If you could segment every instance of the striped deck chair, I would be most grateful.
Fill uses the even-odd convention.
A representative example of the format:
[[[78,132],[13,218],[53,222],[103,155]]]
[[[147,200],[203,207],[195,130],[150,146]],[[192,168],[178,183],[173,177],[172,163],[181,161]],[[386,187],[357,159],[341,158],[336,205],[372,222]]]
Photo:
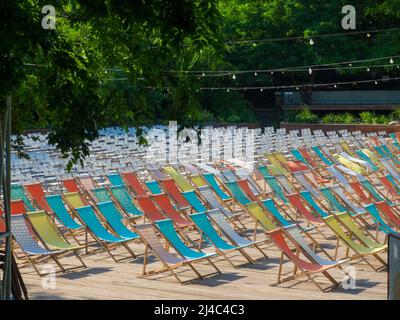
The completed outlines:
[[[399,237],[400,237],[400,233],[399,233],[394,230],[385,222],[381,216],[377,207],[374,203],[370,203],[372,204],[365,206],[365,209],[370,213],[379,229],[387,235],[391,233]],[[399,222],[398,216],[394,215],[396,218],[395,222]],[[386,218],[391,220],[389,217],[387,217],[384,211],[380,212],[384,213]],[[382,202],[380,203],[384,203],[386,202]]]
[[[295,149],[294,149],[290,151],[292,152],[292,153],[295,158],[303,163],[303,164],[308,165],[310,164],[308,162],[300,152],[299,150]]]
[[[383,152],[388,155],[388,157],[392,159],[395,163],[399,165],[400,163],[400,162],[395,155],[394,156],[392,152],[391,152],[387,146],[388,145],[381,145],[380,147]],[[375,148],[377,148],[376,146]]]
[[[183,191],[189,191],[194,190],[193,186],[187,181],[186,181],[184,177],[172,167],[171,166],[167,166],[162,169],[175,181],[175,182],[180,188]]]
[[[366,213],[365,209],[356,205],[352,200],[347,197],[343,190],[337,185],[331,187],[331,191],[332,189],[336,195],[350,208],[352,212],[356,214],[361,215]]]
[[[353,190],[345,176],[334,167],[332,165],[331,167],[327,167],[327,171],[333,176],[338,183],[342,185],[347,192],[352,193],[353,191]]]
[[[50,207],[52,212],[54,213],[57,219],[62,225],[68,229],[73,231],[82,229],[84,227],[83,226],[75,221],[71,216],[64,205],[62,198],[60,195],[50,195],[45,197],[45,199]]]
[[[163,185],[163,189],[167,192],[176,203],[179,209],[184,210],[189,209],[190,205],[188,201],[183,197],[180,191],[173,180],[171,179],[166,179],[168,180],[163,180],[159,183]]]
[[[134,172],[126,172],[126,173],[122,173],[122,176],[129,188],[137,197],[146,197],[147,193],[142,184]],[[119,184],[113,184],[115,186]]]
[[[155,204],[152,199],[148,196],[146,197],[141,197],[137,198],[139,205],[144,213],[144,214],[151,222],[155,222],[161,220],[163,220],[167,218]]]
[[[29,184],[25,185],[25,188],[38,207],[39,209],[44,210],[50,213],[52,211],[47,202],[45,199],[45,193],[43,188],[41,184],[39,183],[35,183],[33,184]]]
[[[323,153],[318,146],[311,146],[312,149],[317,155],[324,164],[328,166],[332,166],[334,163],[327,158]]]
[[[18,185],[12,184],[11,187],[11,200],[22,200],[29,211],[34,211],[35,209],[31,201],[28,197],[22,185]]]
[[[99,188],[94,188],[92,191],[94,196],[96,200],[100,202],[111,201],[112,199],[110,194],[106,187],[97,187]]]
[[[231,170],[226,170],[222,172],[223,176],[225,177],[228,182],[234,182],[238,180],[238,178],[235,173]]]
[[[27,216],[30,222],[40,239],[45,243],[48,248],[56,250],[61,250],[73,252],[76,257],[82,265],[74,268],[82,267],[86,268],[85,264],[82,260],[76,250],[82,249],[84,247],[80,245],[71,245],[58,229],[54,223],[46,213],[45,211],[36,211],[34,212],[28,212]]]
[[[87,231],[92,237],[110,256],[115,262],[119,262],[131,258],[135,258],[135,255],[127,244],[127,242],[136,239],[136,237],[131,237],[127,238],[116,235],[115,230],[113,234],[107,229],[99,219],[91,206],[86,206],[82,207],[76,208],[78,215],[87,227]],[[129,255],[128,257],[123,257],[118,260],[111,251],[113,249],[120,246],[121,245],[125,248]],[[87,249],[86,253],[90,253]]]
[[[400,183],[400,174],[396,168],[396,167],[391,164],[387,159],[381,159],[381,162],[382,164],[385,168],[392,176],[394,178],[395,178],[398,183]]]
[[[247,204],[246,207],[250,214],[261,227],[265,233],[269,236],[275,245],[281,252],[280,266],[276,282],[271,285],[276,285],[295,279],[299,274],[295,271],[288,277],[282,278],[282,274],[283,256],[286,256],[295,266],[301,270],[303,275],[306,275],[311,282],[324,292],[336,287],[338,284],[332,276],[327,271],[328,269],[339,266],[341,262],[335,262],[324,259],[311,251],[306,241],[302,238],[301,234],[296,232],[296,228],[292,229],[292,234],[286,232],[288,229],[279,229],[268,217],[258,203],[254,203]],[[324,288],[311,276],[318,273],[322,273],[332,284],[331,286]],[[297,253],[290,248],[285,236],[296,248]],[[305,258],[301,257],[300,254],[303,254]],[[301,242],[296,242],[296,238]]]
[[[315,197],[320,198],[321,196],[321,195],[318,189],[314,186],[311,183],[304,175],[303,172],[297,172],[293,173],[294,176],[297,180],[303,187],[303,188],[314,195]]]
[[[114,185],[116,186],[111,186],[110,191],[113,196],[118,203],[126,214],[130,217],[139,217],[143,216],[143,212],[142,212],[138,209],[134,203],[132,198],[124,185]]]
[[[80,190],[78,184],[74,178],[70,178],[68,179],[64,179],[63,178],[62,183],[64,187],[67,191],[68,192],[80,192]]]
[[[159,183],[157,181],[153,180],[145,183],[147,187],[153,195],[159,194],[163,192],[160,187]]]
[[[203,174],[204,179],[205,179],[214,191],[220,198],[220,199],[224,201],[231,200],[231,197],[223,191],[218,183],[214,174],[212,173],[205,173],[207,174]]]
[[[352,162],[356,163],[362,167],[368,169],[363,171],[367,172],[368,170],[372,171],[373,170],[373,166],[367,161],[353,157],[346,153],[341,153],[339,154],[348,160]]]
[[[283,203],[288,204],[288,201],[281,187],[277,181],[277,178],[268,174],[268,172],[266,168],[260,168],[259,166],[259,169],[266,183],[267,183],[274,193]],[[283,181],[287,182],[285,177],[283,177]],[[286,187],[290,188],[290,185]]]
[[[163,194],[154,195],[153,198],[157,205],[158,205],[168,218],[172,219],[172,220],[177,226],[182,227],[186,227],[193,226],[193,223],[192,223],[181,215],[175,208],[171,203],[168,197],[165,193],[161,193]]]
[[[28,262],[39,276],[45,276],[38,269],[35,264],[38,263],[43,262],[51,258],[57,265],[62,273],[67,271],[59,261],[57,256],[64,252],[61,250],[53,250],[46,248],[45,243],[37,243],[41,240],[32,233],[32,229],[28,223],[28,222],[23,214],[11,216],[11,227],[13,234],[13,236],[18,245],[21,249]]]
[[[112,201],[103,202],[97,203],[97,207],[107,222],[119,237],[129,239],[137,239],[140,237],[128,228],[123,222],[124,218],[115,205]]]
[[[201,213],[196,213],[190,214],[190,217],[197,227],[198,230],[202,236],[202,238],[204,237],[208,240],[207,242],[213,245],[222,256],[230,263],[232,267],[237,268],[237,264],[236,266],[226,254],[233,251],[239,251],[246,259],[250,263],[255,263],[243,249],[244,248],[249,246],[248,244],[239,246],[234,245],[229,243],[219,235],[218,231],[214,228],[207,216],[204,212]]]
[[[363,175],[367,174],[367,170],[362,167],[356,162],[354,162],[346,158],[339,154],[335,154],[334,156],[341,164],[355,172]]]
[[[182,281],[174,270],[178,268],[186,265],[190,267],[196,275],[195,280],[221,274],[221,272],[210,259],[213,255],[203,253],[199,258],[199,252],[188,248],[184,251],[188,257],[184,257],[176,248],[178,255],[169,252],[164,247],[151,224],[142,224],[136,226],[136,231],[145,244],[145,250],[143,266],[142,277],[146,277],[168,271],[172,274],[179,283],[183,284],[193,280],[194,279]],[[169,243],[174,247],[180,248],[183,250],[182,242],[176,234],[173,225],[171,230],[170,225],[169,225],[160,221],[158,227],[162,235],[164,231],[169,237]],[[204,258],[206,260],[212,265],[216,272],[205,275],[201,275],[193,265],[194,262],[203,260]],[[163,269],[155,269],[147,272],[149,249],[153,252],[156,257],[163,263]],[[165,229],[161,231],[161,228]]]
[[[183,197],[185,198],[193,209],[198,212],[204,212],[208,210],[206,207],[199,198],[194,191],[188,191],[186,192],[182,192]]]
[[[243,168],[238,168],[237,170],[236,168],[236,173],[239,177],[240,179],[249,181],[248,182],[252,192],[255,196],[259,196],[261,193],[260,191],[257,183],[249,173],[247,169]]]
[[[107,175],[107,177],[111,185],[115,186],[116,185],[125,185],[125,183],[123,179],[119,173],[115,173],[117,174],[111,174]]]
[[[308,151],[304,148],[300,148],[298,149],[300,153],[307,161],[311,166],[313,168],[317,168],[318,166],[312,158]]]

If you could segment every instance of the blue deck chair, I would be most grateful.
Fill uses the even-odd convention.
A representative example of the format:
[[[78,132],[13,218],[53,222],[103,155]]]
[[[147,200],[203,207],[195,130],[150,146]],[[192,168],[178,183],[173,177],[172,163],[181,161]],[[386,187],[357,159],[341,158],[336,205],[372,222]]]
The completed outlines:
[[[288,220],[283,217],[276,207],[274,201],[271,199],[267,199],[262,201],[263,206],[278,220],[283,227],[287,227],[293,225],[293,222],[289,222]]]
[[[107,222],[112,228],[121,238],[133,239],[140,238],[137,234],[128,229],[126,225],[123,222],[123,217],[115,206],[113,202],[109,201],[97,203],[97,207],[98,207],[102,215],[106,218]]]
[[[125,185],[125,183],[122,178],[120,174],[118,173],[116,174],[111,174],[107,176],[109,181],[110,181],[111,185],[116,186],[121,185]]]
[[[216,180],[214,174],[210,173],[207,173],[203,174],[203,177],[211,187],[222,200],[229,200],[231,197],[228,195],[221,189]]]
[[[265,180],[270,187],[278,197],[282,201],[286,204],[290,203],[289,202],[284,193],[284,192],[278,183],[275,176],[263,176]]]
[[[200,232],[205,236],[209,243],[211,242],[216,248],[225,258],[232,266],[236,268],[235,264],[227,257],[225,253],[230,251],[237,250],[251,263],[254,263],[249,257],[242,249],[248,246],[247,244],[244,246],[235,246],[228,243],[222,238],[214,228],[205,213],[195,213],[190,215],[190,217],[196,225]]]
[[[201,251],[194,250],[188,247],[181,239],[178,235],[171,219],[166,219],[164,220],[160,220],[155,223],[157,227],[160,231],[175,249],[180,254],[187,259],[200,259],[213,256],[216,254],[214,253],[205,253]]]
[[[321,209],[312,197],[311,193],[307,191],[304,191],[300,192],[301,195],[312,208],[323,218],[330,216],[328,215],[330,214],[326,213],[322,208]]]
[[[83,226],[75,221],[71,216],[67,210],[60,195],[48,195],[50,196],[45,196],[45,199],[50,207],[53,211],[58,221],[68,229],[73,230],[77,230],[82,228]]]
[[[398,141],[394,141],[396,142],[393,142],[393,144],[400,152],[400,143]]]
[[[162,191],[157,181],[153,180],[145,183],[148,188],[151,192],[151,193],[155,195],[157,194],[161,194],[162,192]]]
[[[389,200],[385,199],[382,197],[371,183],[369,180],[365,179],[359,180],[363,187],[373,196],[375,200],[379,202],[381,201],[385,201],[389,203],[389,204],[393,204]]]
[[[391,174],[387,174],[389,175],[386,175],[386,177],[390,182],[393,186],[393,187],[396,191],[399,196],[400,194],[400,190],[399,192],[400,187],[395,181],[392,175]]]
[[[143,212],[140,211],[135,205],[130,195],[126,189],[124,185],[118,185],[110,187],[110,190],[114,197],[116,199],[123,209],[128,215],[135,216],[143,216]]]
[[[371,167],[374,171],[379,169],[372,161],[369,156],[365,154],[362,150],[357,150],[355,151],[358,156],[363,160],[367,162],[371,165]]]
[[[237,201],[243,205],[245,205],[250,203],[253,202],[249,200],[237,184],[236,182],[226,182],[225,184],[232,193],[234,197]]]
[[[105,187],[103,187],[93,188],[92,192],[95,196],[99,202],[111,201],[111,197],[108,191]]]
[[[37,210],[33,207],[32,203],[28,197],[22,185],[18,185],[12,184],[11,187],[11,200],[22,200],[29,212],[30,211],[34,211]]]
[[[391,228],[382,218],[379,213],[379,211],[374,203],[370,204],[363,207],[371,214],[371,215],[378,226],[380,230],[386,234],[390,234],[391,233],[399,237],[400,235],[400,234]]]
[[[381,145],[381,147],[389,157],[393,159],[397,164],[400,164],[400,162],[394,154],[393,156],[393,154],[386,145]]]
[[[331,166],[334,164],[328,159],[327,159],[318,146],[313,146],[312,149],[325,164],[329,166]]]
[[[293,155],[295,158],[308,166],[309,166],[309,164],[305,158],[303,156],[297,149],[294,149],[291,151]]]
[[[181,192],[184,197],[194,209],[195,211],[199,212],[203,212],[207,211],[207,208],[203,205],[198,197],[195,193],[194,191],[189,191],[185,192]]]
[[[343,206],[335,196],[329,187],[324,187],[320,189],[321,193],[323,194],[333,209],[339,212],[343,212],[347,210],[346,207]]]

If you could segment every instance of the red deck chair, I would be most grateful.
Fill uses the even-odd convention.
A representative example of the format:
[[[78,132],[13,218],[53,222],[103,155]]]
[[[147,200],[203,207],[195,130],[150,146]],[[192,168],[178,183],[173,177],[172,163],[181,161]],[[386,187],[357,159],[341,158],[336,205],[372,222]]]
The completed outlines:
[[[389,220],[398,228],[400,228],[400,219],[393,211],[390,205],[387,204],[387,202],[383,201],[379,202],[375,202],[377,203],[375,204],[377,207],[387,218]]]
[[[135,174],[136,173],[130,172],[128,173],[121,173],[121,175],[130,189],[134,192],[137,197],[145,197],[147,196],[147,192],[146,191],[143,187],[141,183]]]
[[[44,210],[48,212],[52,212],[52,210],[48,204],[45,198],[45,193],[41,184],[40,183],[36,183],[34,184],[29,184],[24,186],[26,190],[37,205],[41,210]]]
[[[0,217],[0,233],[4,233],[6,231],[6,227],[4,222]]]
[[[297,150],[301,153],[301,154],[309,163],[313,168],[317,167],[317,165],[315,161],[313,160],[311,156],[305,148],[301,148]]]
[[[310,210],[307,209],[302,202],[301,197],[297,194],[287,194],[286,196],[290,203],[302,214],[304,218],[310,222],[315,225],[322,225],[325,223],[318,217],[313,215]]]
[[[145,215],[149,220],[153,222],[161,220],[165,220],[167,217],[157,208],[155,204],[150,197],[151,196],[147,196],[145,197],[138,197],[137,200]]]
[[[370,137],[370,138],[374,143],[377,147],[378,146],[382,144],[381,143],[378,139],[377,137]]]
[[[293,172],[303,171],[310,170],[307,166],[299,161],[287,161],[286,164],[290,171]]]
[[[242,180],[238,180],[237,183],[244,193],[253,201],[257,201],[259,200],[256,195],[255,196],[251,189],[249,185],[248,180],[244,180],[244,179]]]
[[[63,185],[68,192],[80,192],[79,187],[77,183],[74,178],[69,178],[71,179],[66,179],[62,180]]]
[[[388,179],[386,176],[382,176],[384,177],[379,177],[379,178],[382,183],[386,188],[391,195],[395,198],[400,198],[400,196],[397,191],[392,184]]]
[[[174,179],[166,179],[159,182],[163,185],[164,190],[171,196],[181,209],[191,208],[188,202],[182,195],[180,191],[173,180]]]
[[[358,181],[354,181],[356,182],[351,182],[349,183],[352,188],[356,193],[363,203],[364,202],[365,204],[369,204],[372,202],[370,198],[368,196],[362,189],[362,187]]]
[[[153,198],[157,204],[169,218],[171,218],[175,224],[181,227],[186,227],[191,226],[194,224],[193,223],[187,220],[179,214],[179,213],[174,207],[171,203],[168,197],[165,193],[161,193],[163,194],[158,194],[153,196]]]
[[[23,201],[21,200],[12,200],[11,203],[11,214],[13,215],[24,214],[28,211],[27,210]],[[2,208],[0,208],[0,216],[3,216],[4,212]]]

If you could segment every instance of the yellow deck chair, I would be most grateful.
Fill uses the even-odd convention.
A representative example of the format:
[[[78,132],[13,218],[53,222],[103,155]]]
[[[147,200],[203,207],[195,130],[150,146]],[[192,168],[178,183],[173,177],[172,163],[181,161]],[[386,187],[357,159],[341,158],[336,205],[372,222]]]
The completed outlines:
[[[185,192],[194,190],[193,186],[188,183],[183,176],[172,167],[171,166],[167,166],[163,168],[166,173],[172,178],[181,189],[181,190]]]
[[[69,193],[64,193],[63,196],[67,202],[71,205],[71,207],[75,209],[83,207],[87,205],[82,200],[79,193],[77,192],[73,192]]]
[[[354,152],[352,151],[350,147],[346,141],[341,141],[343,142],[339,142],[339,144],[343,149],[346,152],[350,155],[353,155],[354,157]]]
[[[261,225],[265,231],[271,231],[275,229],[277,229],[277,227],[268,217],[258,203],[253,202],[253,203],[246,204],[245,206],[250,214],[252,214]]]
[[[342,164],[348,168],[360,174],[365,175],[367,174],[367,170],[361,166],[359,164],[347,159],[340,155],[336,154],[333,156]]]
[[[62,237],[49,217],[44,211],[36,211],[27,213],[27,215],[32,225],[41,238],[51,249],[62,250],[76,250],[81,248],[84,246],[75,246],[70,244]]]
[[[338,238],[342,240],[346,246],[352,248],[358,255],[364,256],[378,253],[386,249],[387,245],[383,244],[378,247],[367,247],[360,244],[354,241],[343,231],[335,217],[332,215],[323,218],[327,225],[335,234]]]
[[[273,154],[276,160],[277,159],[280,163],[285,164],[287,161],[286,157],[280,152],[277,152]]]
[[[288,173],[275,165],[271,164],[266,166],[269,172],[274,176],[287,176],[288,174]]]
[[[380,167],[380,160],[371,150],[367,149],[362,149],[361,151],[365,153],[371,160],[376,166]]]
[[[201,175],[194,175],[190,177],[194,184],[198,187],[203,187],[208,185],[207,183]]]

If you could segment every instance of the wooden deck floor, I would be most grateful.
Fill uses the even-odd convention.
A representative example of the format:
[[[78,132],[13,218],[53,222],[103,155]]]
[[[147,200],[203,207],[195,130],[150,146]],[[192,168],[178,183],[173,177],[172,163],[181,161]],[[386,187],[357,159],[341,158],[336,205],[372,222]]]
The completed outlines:
[[[357,262],[350,264],[356,269],[356,288],[346,290],[340,287],[326,293],[322,293],[309,281],[302,278],[273,287],[269,285],[276,280],[280,255],[277,249],[271,244],[265,244],[266,252],[270,259],[260,259],[254,265],[246,264],[234,270],[221,256],[213,259],[224,274],[183,285],[177,283],[174,278],[165,273],[150,279],[139,278],[142,269],[143,255],[139,255],[136,259],[115,263],[105,252],[83,258],[89,268],[56,276],[56,289],[44,289],[42,283],[46,281],[41,278],[28,267],[21,270],[30,295],[31,299],[178,299],[334,299],[386,299],[386,285],[387,275],[386,271],[376,272],[371,270],[365,262]],[[329,252],[333,252],[336,240],[326,240],[317,234],[313,234]],[[229,255],[235,263],[245,263],[244,257],[235,252]],[[331,273],[338,282],[344,278],[344,273],[337,269],[332,269]],[[197,263],[199,270],[205,273],[212,271],[211,267],[205,263]],[[77,264],[77,260],[72,257],[65,257],[61,260],[68,265]],[[132,244],[131,246],[137,254],[143,253],[143,244]],[[247,250],[253,258],[261,258],[261,255],[255,248]],[[185,280],[187,276],[193,275],[185,267],[180,275]],[[371,263],[378,266],[377,261],[372,258],[367,258]],[[114,251],[120,255],[125,254],[121,248]],[[284,264],[287,271],[291,270],[292,264]],[[318,277],[315,279],[327,284],[325,279]],[[385,254],[381,255],[386,260]]]

